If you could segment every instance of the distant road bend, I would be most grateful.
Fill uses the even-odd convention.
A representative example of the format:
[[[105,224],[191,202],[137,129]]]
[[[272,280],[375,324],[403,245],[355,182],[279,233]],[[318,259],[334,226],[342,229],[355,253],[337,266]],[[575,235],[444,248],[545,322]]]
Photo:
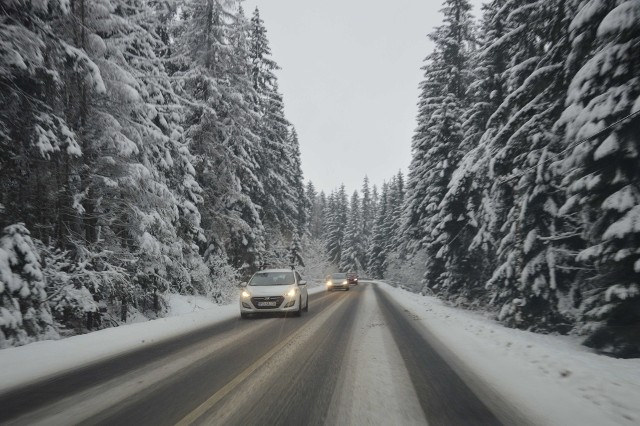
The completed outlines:
[[[290,425],[380,424],[479,425],[523,424],[506,405],[459,367],[451,368],[429,342],[433,341],[420,319],[401,308],[373,283],[362,283],[349,291],[310,295],[310,311],[299,318],[276,317],[229,320],[198,331],[61,375],[0,396],[0,425]]]

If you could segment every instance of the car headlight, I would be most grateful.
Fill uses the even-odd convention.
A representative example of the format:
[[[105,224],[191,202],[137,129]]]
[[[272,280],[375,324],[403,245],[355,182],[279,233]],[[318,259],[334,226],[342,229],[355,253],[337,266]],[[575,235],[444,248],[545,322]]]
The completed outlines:
[[[250,293],[246,290],[243,290],[241,293],[241,297],[244,299],[250,298],[251,297]]]
[[[349,281],[345,280],[344,279],[343,284],[348,284],[348,282]]]
[[[332,281],[327,281],[327,286],[332,286],[333,285]]]
[[[288,293],[287,291],[287,296],[292,297],[293,297],[297,294],[297,290],[296,288],[292,288]]]

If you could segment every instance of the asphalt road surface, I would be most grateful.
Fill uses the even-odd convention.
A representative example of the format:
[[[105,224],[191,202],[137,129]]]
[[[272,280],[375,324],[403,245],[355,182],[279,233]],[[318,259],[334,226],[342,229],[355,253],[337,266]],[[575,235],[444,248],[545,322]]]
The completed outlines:
[[[503,402],[492,397],[491,391],[457,366],[446,349],[438,346],[418,316],[401,308],[374,284],[362,283],[350,290],[310,295],[310,310],[300,318],[280,316],[229,320],[208,328],[105,361],[0,396],[0,424],[21,425],[291,425],[427,424],[432,425],[490,425],[522,423],[511,417]]]

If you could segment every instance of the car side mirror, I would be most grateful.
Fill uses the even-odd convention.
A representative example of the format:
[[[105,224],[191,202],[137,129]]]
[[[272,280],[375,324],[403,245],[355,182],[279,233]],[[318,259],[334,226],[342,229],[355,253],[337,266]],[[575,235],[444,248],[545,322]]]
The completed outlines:
[[[239,287],[243,288],[247,286],[249,284],[246,282],[241,282],[239,285]]]
[[[301,280],[298,284],[301,286],[305,286],[307,285],[307,281],[305,280]]]

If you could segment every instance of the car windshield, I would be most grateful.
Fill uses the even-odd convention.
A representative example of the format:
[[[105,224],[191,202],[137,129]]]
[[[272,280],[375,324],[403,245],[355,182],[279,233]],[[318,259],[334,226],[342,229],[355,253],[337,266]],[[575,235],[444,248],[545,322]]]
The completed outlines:
[[[252,278],[249,283],[250,286],[264,286],[285,285],[289,285],[294,283],[294,277],[293,272],[257,272]]]
[[[346,278],[346,274],[344,273],[334,273],[336,274],[332,274],[330,278],[335,280],[344,279]]]

